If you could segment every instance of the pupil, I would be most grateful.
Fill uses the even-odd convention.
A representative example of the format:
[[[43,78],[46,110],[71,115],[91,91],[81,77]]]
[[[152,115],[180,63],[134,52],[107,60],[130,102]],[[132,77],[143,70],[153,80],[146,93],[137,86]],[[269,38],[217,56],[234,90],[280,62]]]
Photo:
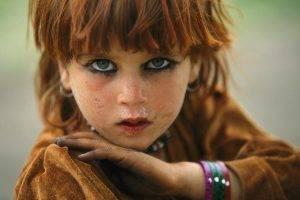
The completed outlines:
[[[153,61],[153,65],[156,67],[161,67],[159,66],[163,65],[164,61],[163,59],[156,59],[154,60]]]
[[[99,60],[98,62],[97,60],[97,65],[101,68],[106,68],[108,66],[109,62],[110,61],[104,60]]]

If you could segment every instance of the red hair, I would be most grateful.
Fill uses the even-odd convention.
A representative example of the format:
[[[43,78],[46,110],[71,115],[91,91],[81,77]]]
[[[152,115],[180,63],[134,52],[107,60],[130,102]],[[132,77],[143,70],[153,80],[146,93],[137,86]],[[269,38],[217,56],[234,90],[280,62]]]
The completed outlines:
[[[228,67],[224,53],[230,46],[231,39],[227,24],[231,22],[222,0],[175,0],[171,1],[163,0],[71,0],[30,0],[29,7],[29,15],[32,25],[36,44],[41,52],[40,62],[35,77],[35,87],[41,116],[45,125],[49,127],[74,128],[79,127],[84,120],[74,99],[62,97],[59,92],[60,78],[58,68],[58,60],[65,64],[82,52],[109,51],[111,41],[116,38],[120,43],[122,48],[126,50],[146,50],[151,53],[158,52],[168,53],[177,45],[182,52],[187,52],[193,62],[197,61],[201,56],[202,60],[200,68],[199,79],[205,95],[210,94],[220,82],[226,92],[227,86]]]

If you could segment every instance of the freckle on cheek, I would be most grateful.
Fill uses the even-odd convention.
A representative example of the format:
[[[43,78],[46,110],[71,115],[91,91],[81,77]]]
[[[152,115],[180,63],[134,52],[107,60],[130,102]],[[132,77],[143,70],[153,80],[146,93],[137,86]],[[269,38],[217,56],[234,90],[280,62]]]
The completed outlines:
[[[104,107],[104,103],[102,99],[100,98],[94,98],[94,102],[97,108],[103,108]]]

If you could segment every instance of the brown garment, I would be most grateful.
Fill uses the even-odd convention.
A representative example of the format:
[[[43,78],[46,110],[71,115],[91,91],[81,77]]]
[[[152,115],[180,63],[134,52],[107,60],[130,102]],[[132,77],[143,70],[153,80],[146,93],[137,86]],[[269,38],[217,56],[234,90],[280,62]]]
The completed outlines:
[[[175,162],[186,161],[195,162],[200,159],[205,160],[221,160],[225,162],[226,166],[236,173],[241,182],[242,199],[297,199],[297,195],[300,195],[300,151],[294,146],[275,137],[258,127],[232,97],[220,91],[216,91],[214,94],[204,99],[200,93],[187,93],[181,112],[175,121],[169,129],[172,135],[168,142],[167,149],[168,162]],[[52,143],[53,139],[64,134],[62,130],[43,130],[37,140],[15,186],[15,199],[125,199],[129,197],[120,192],[109,180],[101,168],[97,168],[93,165],[82,162],[72,157],[67,147],[60,147]]]

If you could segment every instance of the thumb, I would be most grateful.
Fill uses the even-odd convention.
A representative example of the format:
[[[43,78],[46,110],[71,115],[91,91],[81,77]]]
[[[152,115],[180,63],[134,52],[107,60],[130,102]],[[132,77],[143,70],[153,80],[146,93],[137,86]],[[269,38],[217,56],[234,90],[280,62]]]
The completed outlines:
[[[135,162],[137,162],[138,159],[142,159],[138,152],[134,150],[115,146],[109,145],[111,146],[103,146],[99,148],[87,152],[78,156],[77,158],[82,161],[86,161],[107,159],[113,162],[117,165],[124,168],[131,168]]]
[[[125,168],[133,172],[138,174],[147,176],[151,170],[156,168],[161,165],[161,161],[158,159],[145,153],[141,152],[131,149],[121,147],[113,146],[103,146],[105,147],[98,148],[80,155],[77,158],[82,161],[89,161],[99,159],[99,160],[104,159],[110,160],[111,161],[115,164],[120,167]]]

